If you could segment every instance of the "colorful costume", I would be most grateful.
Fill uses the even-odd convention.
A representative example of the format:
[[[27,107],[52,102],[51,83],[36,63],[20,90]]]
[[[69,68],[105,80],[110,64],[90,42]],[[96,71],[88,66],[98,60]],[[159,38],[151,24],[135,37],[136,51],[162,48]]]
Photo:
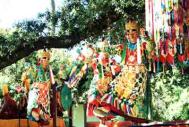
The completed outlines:
[[[50,76],[49,72],[43,70],[42,66],[38,66],[30,73],[33,73],[35,77],[31,77],[30,80],[31,78],[32,85],[31,85],[28,97],[28,103],[27,110],[28,118],[34,120],[38,121],[43,120],[47,120],[49,118],[50,112],[50,98],[49,94],[50,84]],[[32,111],[38,112],[39,116],[38,118],[34,118],[36,117],[32,115]]]
[[[49,69],[48,62],[50,58],[50,53],[45,51],[42,54],[42,58],[40,59],[40,63],[31,67],[23,74],[22,79],[23,82],[27,90],[28,92],[29,90],[28,96],[27,115],[28,118],[32,120],[34,120],[38,122],[46,122],[43,124],[48,124],[48,120],[50,117],[50,99],[49,90],[51,85],[50,78],[50,73]]]
[[[97,58],[94,58],[92,63],[91,64],[91,65],[93,69],[94,76],[91,82],[88,94],[88,105],[87,112],[88,116],[93,116],[93,110],[101,104],[101,99],[104,94],[108,91],[110,82],[112,81],[115,75],[120,69],[118,69],[119,67],[115,65],[110,66],[110,64],[113,64],[113,60],[112,62],[110,58],[109,59],[109,54],[106,52],[100,52]],[[112,70],[114,70],[114,74],[113,75]],[[115,68],[110,68],[113,67]],[[98,64],[97,62],[98,60]]]
[[[127,25],[127,31],[130,35],[129,37],[128,35],[128,39],[126,42],[122,47],[122,65],[120,74],[119,72],[111,78],[111,80],[104,85],[106,89],[102,92],[100,92],[104,89],[98,89],[99,83],[98,85],[99,80],[102,81],[97,77],[99,76],[94,76],[94,78],[91,85],[92,88],[90,90],[93,88],[93,92],[90,91],[91,95],[89,98],[89,104],[93,105],[94,106],[90,109],[89,107],[89,112],[93,108],[94,109],[93,113],[99,117],[102,117],[101,113],[102,114],[106,114],[103,112],[112,112],[118,115],[127,115],[135,117],[139,117],[143,118],[145,117],[144,102],[143,104],[144,99],[144,95],[146,87],[147,76],[147,72],[146,65],[143,64],[145,59],[149,59],[147,55],[150,55],[151,51],[150,52],[152,45],[151,47],[149,42],[142,42],[135,33],[137,32],[137,29],[135,23],[131,22],[130,23],[128,27]],[[109,64],[109,67],[112,68],[112,64]],[[108,69],[105,70],[108,71]],[[149,49],[146,48],[148,47]],[[96,86],[96,91],[95,89]],[[103,107],[105,108],[100,108]]]

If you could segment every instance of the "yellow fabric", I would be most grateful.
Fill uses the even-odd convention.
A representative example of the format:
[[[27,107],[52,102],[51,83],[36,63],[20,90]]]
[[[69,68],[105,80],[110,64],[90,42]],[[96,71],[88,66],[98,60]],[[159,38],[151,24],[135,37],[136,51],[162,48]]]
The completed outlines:
[[[104,78],[98,80],[97,84],[97,88],[100,93],[103,94],[106,92],[107,92],[109,83],[113,80],[111,79],[113,78],[105,76]]]
[[[140,87],[142,88],[140,89],[139,93],[143,93],[145,88],[146,78],[146,70],[144,65],[138,66],[140,65],[131,66],[125,65],[124,69],[120,75],[118,76],[117,80],[113,81],[116,83],[114,83],[115,85],[115,89],[114,89],[117,93],[118,97],[123,98],[129,99],[130,98],[131,100],[131,96],[130,96],[133,91],[133,89],[137,86],[135,86],[137,82],[137,77],[135,76],[139,73],[144,73],[145,75],[143,82],[142,82]]]
[[[6,84],[2,85],[2,90],[3,96],[9,92],[8,87],[8,86],[9,85]]]
[[[30,86],[30,79],[26,79],[24,82],[24,87],[25,85],[26,92],[29,92]]]
[[[138,115],[138,110],[136,105],[135,104],[133,108],[131,108],[132,115],[133,117],[137,117]]]
[[[22,74],[21,79],[22,82],[24,87],[25,87],[27,93],[28,91],[29,93],[30,88],[30,84],[32,81],[31,77],[36,78],[36,73],[35,75],[33,71],[35,71],[31,69],[33,68],[31,67],[28,69]],[[29,77],[29,75],[30,75],[30,76]]]

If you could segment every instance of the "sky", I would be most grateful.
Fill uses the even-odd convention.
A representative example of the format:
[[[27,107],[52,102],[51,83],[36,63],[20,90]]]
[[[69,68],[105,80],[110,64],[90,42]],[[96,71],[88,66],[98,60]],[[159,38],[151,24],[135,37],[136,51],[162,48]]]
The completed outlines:
[[[32,19],[36,18],[38,13],[40,12],[44,12],[48,9],[49,10],[51,10],[51,0],[0,0],[0,28],[11,28],[13,24],[26,19]],[[60,7],[61,4],[63,0],[55,0],[55,4],[57,8]]]

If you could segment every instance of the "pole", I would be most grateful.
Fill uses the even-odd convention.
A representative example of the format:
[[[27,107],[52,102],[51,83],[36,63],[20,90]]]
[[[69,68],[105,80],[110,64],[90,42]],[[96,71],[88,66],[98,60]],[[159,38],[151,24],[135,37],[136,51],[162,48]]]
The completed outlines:
[[[54,86],[52,87],[53,91],[53,101],[52,99],[53,103],[54,107],[53,105],[54,108],[53,109],[53,127],[56,127],[57,111],[57,103],[56,99],[57,101],[56,94],[56,88],[57,84],[56,83],[52,85]]]
[[[84,116],[84,126],[86,127],[87,123],[87,119],[86,114],[87,116],[86,110],[87,104],[83,104]]]
[[[69,127],[72,127],[73,122],[72,119],[73,118],[72,115],[72,105],[69,109],[68,113],[69,115]]]
[[[50,80],[52,85],[53,95],[53,101],[52,99],[53,103],[53,109],[51,110],[53,110],[52,114],[53,118],[53,127],[56,127],[56,123],[57,111],[57,102],[56,93],[56,89],[57,83],[55,81],[53,72],[51,66],[49,67],[50,73]]]

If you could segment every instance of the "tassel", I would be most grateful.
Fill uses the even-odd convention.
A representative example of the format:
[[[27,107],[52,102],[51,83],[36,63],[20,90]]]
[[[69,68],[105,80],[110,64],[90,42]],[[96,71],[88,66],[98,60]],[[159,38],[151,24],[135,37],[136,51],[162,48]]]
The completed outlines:
[[[117,108],[117,98],[115,98],[113,102],[113,106]]]
[[[128,40],[126,38],[126,42],[124,43],[124,47],[123,51],[121,55],[121,63],[124,64],[125,64],[126,52]]]
[[[109,96],[110,95],[106,93],[101,99],[102,103],[103,101],[106,102]]]
[[[130,107],[129,105],[126,105],[127,109],[127,114],[130,115],[131,114]]]
[[[88,103],[92,103],[96,98],[96,96],[97,95],[93,94],[89,96],[88,99]]]
[[[180,50],[180,54],[183,54],[182,48],[182,44],[180,42],[179,46]]]
[[[125,102],[123,102],[123,109],[125,113],[126,115],[127,113],[127,107]]]
[[[156,65],[154,60],[153,63],[153,72],[156,73]]]
[[[160,64],[158,59],[157,64],[157,72],[161,71],[160,70]]]
[[[117,100],[117,109],[120,110],[121,110],[121,102],[119,98]]]
[[[137,63],[140,64],[142,63],[141,56],[141,52],[140,41],[138,37],[137,42]]]
[[[120,109],[120,103],[118,98],[116,98],[117,100],[116,106],[119,111]]]
[[[120,105],[121,110],[125,113],[124,106],[124,102],[121,102]]]
[[[109,95],[107,99],[107,103],[110,104],[111,104],[112,99],[112,95]]]
[[[113,105],[115,97],[112,95],[111,96],[111,103],[109,103]]]
[[[148,66],[148,71],[151,72],[151,62],[152,61],[148,60],[149,65]]]

